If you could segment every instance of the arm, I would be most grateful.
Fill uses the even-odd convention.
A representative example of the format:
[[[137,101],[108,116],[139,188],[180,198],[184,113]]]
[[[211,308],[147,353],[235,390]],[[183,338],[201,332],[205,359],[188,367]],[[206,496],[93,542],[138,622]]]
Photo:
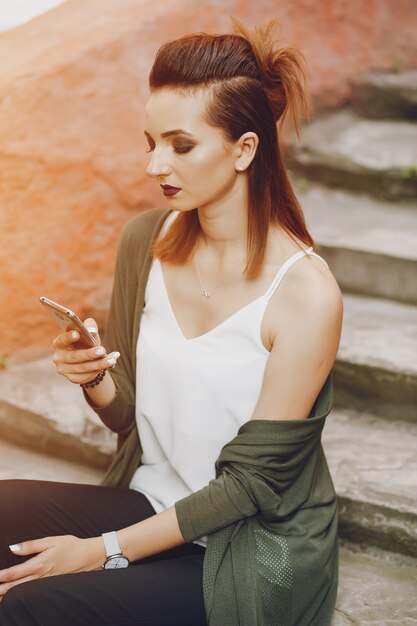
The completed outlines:
[[[68,535],[26,541],[9,547],[17,556],[36,555],[22,563],[0,571],[0,604],[4,595],[12,588],[24,582],[45,577],[78,572],[100,570],[105,558],[102,536],[86,539]],[[120,545],[124,554],[131,562],[177,546],[185,543],[178,527],[174,507],[170,508],[161,513],[117,532]]]
[[[181,533],[187,541],[192,541],[240,519],[255,514],[260,508],[265,515],[277,511],[281,501],[279,495],[300,475],[319,436],[326,416],[331,408],[330,376],[339,345],[343,312],[342,296],[337,285],[320,275],[307,278],[301,289],[288,281],[288,289],[293,290],[280,300],[279,328],[285,328],[284,332],[278,333],[266,365],[261,392],[251,420],[242,426],[237,437],[223,448],[216,465],[216,478],[205,487],[175,503]],[[271,433],[278,436],[271,442]],[[258,445],[252,445],[254,435]],[[305,419],[313,415],[319,419]],[[260,461],[260,468],[256,456]]]

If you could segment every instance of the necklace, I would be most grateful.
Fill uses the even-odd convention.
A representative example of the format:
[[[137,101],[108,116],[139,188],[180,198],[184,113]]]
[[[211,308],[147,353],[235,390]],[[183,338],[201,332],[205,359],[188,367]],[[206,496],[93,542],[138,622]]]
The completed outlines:
[[[201,295],[206,298],[210,298],[211,297],[211,293],[220,285],[223,279],[220,280],[211,291],[205,288],[202,280],[199,268],[198,262],[196,256],[194,256],[194,259],[197,272],[199,280],[201,287]]]
[[[213,292],[220,286],[223,281],[223,276],[220,280],[211,290],[205,287],[202,280],[200,271],[196,255],[194,255],[194,260],[199,280],[201,287],[201,295],[206,298],[210,298]],[[243,263],[243,259],[239,259],[239,263]]]

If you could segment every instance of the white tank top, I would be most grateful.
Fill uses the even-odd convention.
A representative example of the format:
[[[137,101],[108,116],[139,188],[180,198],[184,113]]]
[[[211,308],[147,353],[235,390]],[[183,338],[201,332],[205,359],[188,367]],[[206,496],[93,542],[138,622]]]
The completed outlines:
[[[215,462],[223,446],[235,436],[239,428],[252,417],[260,393],[265,366],[270,354],[261,341],[261,324],[268,303],[286,272],[294,262],[308,254],[320,257],[309,248],[293,255],[283,264],[266,292],[242,308],[211,330],[195,338],[187,339],[182,332],[173,312],[166,290],[160,261],[156,257],[152,263],[145,293],[145,305],[142,315],[137,346],[136,420],[143,451],[142,465],[136,470],[129,487],[145,494],[157,513],[171,506],[178,500],[207,485],[215,476]],[[168,217],[163,228],[164,233],[179,212],[173,212]],[[202,537],[194,542],[205,546],[207,538]]]

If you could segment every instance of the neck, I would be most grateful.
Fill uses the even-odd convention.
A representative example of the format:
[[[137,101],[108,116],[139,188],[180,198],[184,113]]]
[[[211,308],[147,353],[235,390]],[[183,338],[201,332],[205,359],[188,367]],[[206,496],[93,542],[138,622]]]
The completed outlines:
[[[246,207],[219,207],[212,209],[198,209],[198,215],[202,233],[198,248],[221,261],[240,256],[242,258],[246,258],[247,242],[247,218]]]

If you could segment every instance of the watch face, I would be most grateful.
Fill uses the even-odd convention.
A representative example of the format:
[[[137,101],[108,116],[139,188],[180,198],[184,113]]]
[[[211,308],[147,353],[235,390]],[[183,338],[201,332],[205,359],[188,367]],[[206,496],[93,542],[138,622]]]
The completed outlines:
[[[116,555],[118,556],[113,556],[108,559],[105,563],[104,565],[104,569],[119,569],[128,567],[129,563],[129,560],[125,557],[121,555]]]

